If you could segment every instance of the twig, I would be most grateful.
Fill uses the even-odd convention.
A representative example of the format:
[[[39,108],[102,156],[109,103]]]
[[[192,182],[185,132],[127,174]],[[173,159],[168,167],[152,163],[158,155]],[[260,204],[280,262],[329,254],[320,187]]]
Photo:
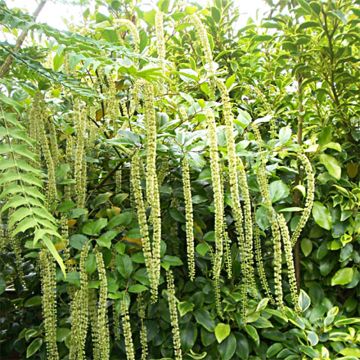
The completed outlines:
[[[2,78],[7,75],[10,69],[10,67],[13,61],[13,55],[9,54],[0,68],[0,78]],[[23,30],[17,40],[14,49],[14,53],[18,52],[22,45],[27,35],[29,29],[28,28],[24,30]],[[47,0],[43,0],[38,6],[34,12],[33,15],[35,21],[37,17],[43,8]]]

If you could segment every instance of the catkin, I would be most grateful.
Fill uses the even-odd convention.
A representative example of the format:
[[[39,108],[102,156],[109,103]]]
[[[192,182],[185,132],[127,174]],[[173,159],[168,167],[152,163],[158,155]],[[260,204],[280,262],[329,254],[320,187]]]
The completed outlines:
[[[190,170],[189,163],[187,157],[185,156],[182,162],[182,172],[183,190],[185,206],[186,232],[187,256],[187,260],[189,277],[192,282],[195,278],[195,256],[194,233],[193,210],[191,189]]]
[[[40,108],[41,97],[41,93],[36,93],[34,97],[34,100],[29,112],[28,131],[29,137],[35,141],[34,148],[34,154],[35,152],[37,158],[40,158],[41,148],[41,142],[40,127],[38,124],[40,116],[42,116]]]
[[[215,302],[215,307],[218,315],[222,320],[223,318],[223,309],[221,301],[221,290],[220,277],[214,277],[213,283]],[[216,255],[215,254],[215,258],[214,261],[216,259]]]
[[[66,140],[65,159],[68,166],[69,164],[70,169],[70,173],[74,172],[73,171],[74,165],[73,159],[74,151],[74,143],[73,138],[71,135],[67,135]],[[71,200],[72,196],[72,189],[73,185],[68,184],[64,186],[64,196],[66,200]]]
[[[210,164],[212,185],[214,196],[215,220],[215,254],[213,274],[217,284],[220,275],[223,257],[224,239],[224,211],[223,190],[218,149],[216,127],[215,118],[212,110],[206,110],[206,115],[208,127],[208,132],[210,152]]]
[[[97,294],[95,289],[89,289],[89,299],[88,306],[89,318],[89,322],[91,326],[92,347],[93,349],[93,359],[96,360],[102,360],[100,351],[99,342],[99,337],[98,330],[99,332],[98,321],[97,298]]]
[[[82,104],[78,101],[75,105],[76,143],[75,153],[74,158],[74,168],[75,188],[77,197],[76,201],[77,207],[81,208],[85,207],[86,189],[86,173],[85,144],[86,122],[86,113],[84,108],[84,104]]]
[[[199,38],[204,54],[204,66],[206,66],[207,67],[208,75],[210,79],[214,77],[215,75],[216,70],[214,65],[212,52],[206,29],[205,28],[199,17],[195,14],[194,14],[189,17],[191,21],[194,26]]]
[[[241,259],[241,267],[244,279],[244,283],[248,285],[250,282],[251,274],[249,274],[248,259],[246,259],[247,253],[245,244],[245,240],[243,228],[243,215],[240,200],[239,185],[237,167],[238,169],[238,162],[236,153],[234,132],[233,127],[233,121],[231,105],[228,91],[225,85],[221,80],[217,80],[217,85],[220,91],[223,105],[223,116],[225,124],[225,133],[227,141],[228,167],[231,202],[231,207],[236,229]],[[246,295],[243,300],[243,304],[246,304]]]
[[[143,85],[144,99],[144,110],[146,130],[146,195],[150,206],[152,205],[154,197],[155,190],[155,178],[157,177],[156,168],[156,143],[157,137],[156,118],[154,104],[154,86],[146,81]]]
[[[140,335],[141,355],[141,360],[147,360],[148,358],[148,347],[147,328],[145,322],[145,304],[143,300],[143,298],[141,294],[140,293],[137,300],[138,314],[140,321],[141,327],[140,331]]]
[[[244,208],[245,231],[245,248],[244,250],[246,254],[245,257],[246,265],[248,269],[247,271],[249,275],[249,281],[248,285],[251,286],[249,290],[256,291],[256,286],[254,268],[254,257],[253,234],[252,218],[251,207],[251,202],[250,195],[245,168],[241,158],[238,158],[239,182],[244,203]]]
[[[44,100],[41,94],[40,94],[34,98],[34,102],[33,106],[34,107],[34,112],[32,116],[37,116],[37,124],[38,128],[41,147],[47,169],[48,175],[48,187],[47,185],[48,193],[48,201],[51,206],[55,200],[56,202],[57,196],[56,180],[55,171],[55,165],[53,160],[47,135],[45,128],[46,117],[47,115],[47,111]]]
[[[228,233],[226,229],[226,225],[224,225],[224,248],[225,254],[224,252],[225,262],[225,269],[227,274],[227,278],[230,279],[232,278],[232,263],[231,244],[231,240]]]
[[[281,239],[281,235],[278,220],[273,210],[271,221],[271,227],[273,235],[273,241],[274,263],[274,277],[275,299],[277,304],[281,309],[283,306],[283,300],[282,277],[282,256]]]
[[[89,245],[85,243],[80,255],[80,289],[76,292],[71,305],[71,332],[70,343],[69,360],[82,360],[86,359],[85,348],[88,327],[89,305],[88,278],[86,270],[86,260],[88,256],[89,249]]]
[[[152,260],[154,271],[154,277],[157,284],[158,284],[160,276],[161,266],[161,236],[162,232],[161,223],[161,215],[160,198],[160,194],[157,179],[155,176],[155,189],[153,202],[151,212],[150,220],[152,224],[153,229],[152,244]],[[157,291],[156,293],[156,297],[154,293],[151,301],[156,302],[157,298]]]
[[[57,139],[57,135],[56,128],[54,123],[54,119],[52,119],[49,117],[46,125],[47,125],[49,132],[49,144],[53,161],[54,163],[55,169],[60,159],[59,153],[59,149]]]
[[[40,253],[39,257],[42,295],[42,308],[45,332],[45,338],[47,353],[47,359],[52,360],[58,360],[59,357],[56,340],[57,317],[56,296],[56,267],[52,257],[48,253],[44,248]]]
[[[156,276],[156,271],[154,268],[154,264],[151,245],[148,225],[147,221],[145,205],[144,203],[141,185],[140,170],[140,158],[138,152],[133,155],[131,166],[131,183],[132,187],[139,226],[140,231],[142,238],[142,247],[145,261],[145,265],[149,276],[150,285],[152,296],[155,299],[157,296],[157,291],[159,279]]]
[[[279,224],[276,212],[272,206],[267,175],[266,172],[266,158],[263,152],[261,134],[256,124],[253,124],[252,126],[257,143],[259,147],[260,159],[260,163],[256,173],[260,191],[264,204],[269,211],[270,225],[273,236],[274,271],[274,286],[276,303],[281,309],[283,306],[282,274],[282,257],[281,236]]]
[[[122,300],[120,306],[120,310],[122,322],[122,327],[124,336],[126,355],[127,360],[135,360],[135,355],[134,346],[132,338],[132,334],[131,327],[130,318],[127,304],[126,304],[125,300]]]
[[[264,291],[267,298],[269,298],[269,299],[272,304],[275,304],[275,301],[272,295],[270,287],[267,278],[263,260],[261,244],[261,240],[260,231],[259,227],[254,224],[254,239],[255,251],[255,255],[257,266],[257,271],[259,276],[260,282],[261,285]]]
[[[182,358],[181,342],[177,311],[175,291],[174,279],[173,274],[171,268],[166,272],[167,286],[168,304],[169,308],[171,325],[172,329],[173,339],[174,354],[175,360],[181,360]]]
[[[69,236],[69,230],[68,221],[67,217],[63,214],[62,213],[60,220],[60,233],[64,243],[63,254],[63,258],[65,265],[70,258]]]
[[[110,353],[110,337],[108,324],[107,305],[107,284],[106,271],[103,259],[102,253],[97,249],[93,252],[95,252],[96,261],[98,274],[100,283],[99,288],[99,294],[97,316],[97,326],[98,328],[97,333],[98,339],[97,337],[99,352],[102,360],[105,360],[109,359]]]
[[[116,303],[114,302],[112,306],[113,322],[113,329],[115,342],[119,342],[120,340],[120,331],[119,333],[120,325],[120,318],[118,312],[116,308]]]
[[[160,11],[156,11],[155,18],[155,24],[156,44],[158,57],[160,61],[161,69],[162,67],[162,72],[165,73],[165,64],[166,50],[164,34],[163,19],[163,13]]]
[[[122,170],[121,168],[117,170],[115,174],[115,193],[117,194],[121,193],[122,189]]]
[[[128,29],[131,35],[132,39],[134,43],[134,50],[137,54],[139,51],[140,39],[138,31],[136,25],[131,21],[127,19],[116,19],[115,22],[114,22],[117,29],[118,33],[120,32],[119,28],[124,27]]]
[[[293,247],[299,238],[301,233],[307,222],[310,216],[314,200],[315,186],[315,178],[312,166],[310,161],[306,155],[299,152],[298,157],[304,168],[307,178],[307,191],[304,209],[296,227],[291,237],[291,243]]]
[[[136,80],[134,83],[132,88],[130,92],[130,98],[129,113],[129,117],[133,115],[134,115],[135,111],[136,111],[139,104],[139,94],[142,82],[141,80]],[[126,123],[127,122],[124,122],[124,126]]]
[[[296,278],[294,263],[292,248],[288,227],[285,218],[282,214],[278,214],[278,220],[281,232],[284,247],[285,257],[287,265],[289,283],[290,287],[290,292],[293,305],[296,307],[298,306],[298,292]]]
[[[143,85],[144,99],[144,114],[146,129],[146,196],[151,209],[150,220],[153,226],[152,253],[152,270],[153,282],[152,301],[155,302],[157,298],[157,290],[160,274],[160,256],[161,234],[161,216],[160,197],[156,167],[156,150],[157,132],[156,117],[154,103],[154,86],[146,81]]]

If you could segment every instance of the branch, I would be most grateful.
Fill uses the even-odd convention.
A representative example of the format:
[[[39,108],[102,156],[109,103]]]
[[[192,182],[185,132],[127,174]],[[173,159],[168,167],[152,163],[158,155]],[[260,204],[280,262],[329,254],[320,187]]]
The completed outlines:
[[[10,67],[13,61],[13,57],[12,55],[8,55],[3,64],[1,65],[0,70],[0,78],[2,78],[7,75],[10,69]],[[28,28],[24,30],[23,30],[17,40],[14,49],[14,53],[18,52],[22,45],[27,35],[29,29]],[[34,20],[36,20],[36,19],[43,8],[46,2],[46,0],[42,0],[41,2],[36,9],[33,14]]]

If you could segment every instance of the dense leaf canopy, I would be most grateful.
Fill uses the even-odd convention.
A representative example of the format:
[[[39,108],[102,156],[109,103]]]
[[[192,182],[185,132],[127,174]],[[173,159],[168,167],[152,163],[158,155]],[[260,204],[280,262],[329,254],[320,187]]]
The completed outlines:
[[[173,359],[240,360],[253,359],[360,359],[360,180],[359,169],[360,139],[359,0],[266,0],[271,10],[258,24],[251,19],[240,29],[238,2],[230,0],[213,0],[206,7],[195,3],[161,0],[151,9],[144,10],[140,1],[94,0],[83,14],[84,26],[72,25],[68,31],[60,31],[19,10],[8,8],[4,0],[0,0],[0,28],[4,35],[0,43],[0,349],[2,359]]]

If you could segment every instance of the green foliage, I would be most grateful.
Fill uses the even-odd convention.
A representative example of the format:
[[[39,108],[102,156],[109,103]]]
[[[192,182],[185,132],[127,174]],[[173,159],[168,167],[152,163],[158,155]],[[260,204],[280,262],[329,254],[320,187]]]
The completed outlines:
[[[239,30],[236,1],[214,0],[209,6],[161,0],[149,11],[138,1],[99,0],[95,11],[88,9],[84,12],[85,25],[64,32],[33,21],[32,17],[8,6],[0,0],[1,28],[15,38],[22,29],[29,28],[28,39],[19,52],[11,43],[0,42],[0,65],[10,53],[15,57],[9,74],[0,80],[0,320],[0,355],[6,359],[17,353],[20,358],[48,359],[46,344],[50,335],[41,313],[40,277],[44,276],[37,264],[40,250],[46,247],[58,263],[55,281],[57,306],[56,343],[60,359],[71,357],[97,359],[254,359],[355,359],[359,357],[360,329],[359,285],[360,281],[359,150],[360,130],[358,47],[359,1],[268,1],[272,9],[259,25],[250,20]],[[49,201],[49,158],[54,160],[56,199]],[[42,99],[42,136],[31,111],[38,98]],[[301,288],[296,295],[294,267]],[[215,119],[209,133],[210,113]],[[78,202],[79,188],[85,197]]]
[[[0,136],[3,142],[0,148],[2,156],[0,163],[0,167],[2,174],[0,199],[6,201],[2,204],[1,213],[8,212],[8,225],[10,236],[14,237],[28,232],[33,230],[33,246],[36,246],[38,241],[41,240],[55,258],[65,274],[65,268],[62,260],[58,253],[51,238],[62,238],[58,233],[56,221],[44,205],[45,196],[39,191],[43,186],[41,179],[41,172],[36,168],[37,164],[36,156],[32,149],[34,145],[31,139],[27,136],[24,126],[18,121],[16,113],[6,112],[1,108],[0,127]],[[2,99],[5,104],[13,103],[3,96]]]

